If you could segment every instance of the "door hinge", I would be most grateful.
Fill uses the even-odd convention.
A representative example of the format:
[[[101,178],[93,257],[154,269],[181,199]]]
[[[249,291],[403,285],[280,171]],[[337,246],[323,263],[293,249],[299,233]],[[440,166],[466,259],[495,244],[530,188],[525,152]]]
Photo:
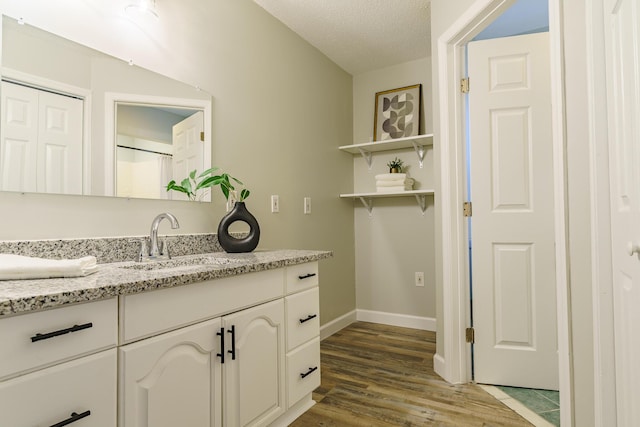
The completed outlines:
[[[472,343],[472,345],[475,341],[475,337],[474,328],[470,327],[468,329],[467,327],[465,331],[466,341],[468,343]]]
[[[204,132],[202,132],[204,131],[200,132],[200,139],[203,143],[204,141]]]
[[[470,92],[469,91],[470,85],[469,81],[469,77],[465,77],[467,78],[462,78],[460,82],[460,86],[461,92],[465,94]]]
[[[464,202],[463,205],[463,216],[466,217],[471,217],[472,215],[472,202]]]

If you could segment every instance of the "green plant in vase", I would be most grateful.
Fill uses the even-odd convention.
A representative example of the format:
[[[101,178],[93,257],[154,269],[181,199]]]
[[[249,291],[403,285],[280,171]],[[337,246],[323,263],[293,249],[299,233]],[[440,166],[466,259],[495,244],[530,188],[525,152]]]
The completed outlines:
[[[190,200],[198,200],[202,197],[202,193],[198,198],[198,190],[207,189],[218,184],[225,198],[229,200],[231,193],[235,196],[235,203],[233,207],[221,220],[218,226],[217,238],[220,245],[226,252],[234,253],[251,252],[256,248],[260,238],[260,228],[256,219],[247,209],[244,202],[250,195],[250,191],[242,187],[238,193],[236,186],[244,186],[243,182],[227,173],[214,174],[219,168],[213,167],[198,175],[197,170],[193,170],[187,178],[183,179],[179,186],[175,180],[168,182],[166,191],[176,191],[186,194]],[[244,222],[249,226],[249,232],[241,238],[234,237],[229,231],[229,226],[237,221]]]
[[[214,175],[214,172],[218,171],[219,167],[212,167],[198,175],[196,170],[191,171],[188,177],[184,179],[178,184],[175,180],[171,180],[166,187],[166,191],[176,191],[186,194],[189,200],[200,200],[207,192],[203,191],[198,195],[199,190],[207,190],[211,187],[219,185],[224,196],[228,200],[230,193],[236,189],[232,183],[243,185],[241,181],[225,173]],[[238,197],[238,201],[243,201],[250,196],[250,191],[243,187]]]
[[[234,184],[233,186],[232,181],[242,186],[245,185],[241,181],[225,173],[215,177],[218,185],[220,185],[221,190],[227,200],[229,199],[229,195],[235,190]],[[237,202],[242,202],[248,198],[250,194],[249,190],[245,188],[242,188],[238,196],[236,191]]]

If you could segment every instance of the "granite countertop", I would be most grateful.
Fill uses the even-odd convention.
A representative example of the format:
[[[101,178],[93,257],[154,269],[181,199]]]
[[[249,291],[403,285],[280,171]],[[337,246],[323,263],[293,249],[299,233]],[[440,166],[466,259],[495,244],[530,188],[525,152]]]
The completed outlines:
[[[134,262],[119,262],[99,264],[99,271],[86,277],[27,280],[0,281],[0,316],[23,313],[61,306],[66,304],[91,301],[122,295],[134,294],[146,291],[190,284],[208,280],[273,269],[329,258],[334,254],[330,251],[292,250],[273,250],[239,254],[231,254],[220,252],[175,257],[171,260],[144,263]]]

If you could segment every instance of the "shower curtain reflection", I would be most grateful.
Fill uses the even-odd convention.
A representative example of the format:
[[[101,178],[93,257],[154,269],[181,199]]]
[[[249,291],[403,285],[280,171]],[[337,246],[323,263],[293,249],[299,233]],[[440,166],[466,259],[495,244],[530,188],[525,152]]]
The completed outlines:
[[[166,190],[166,184],[171,180],[172,172],[171,155],[122,146],[117,146],[117,177],[116,188],[118,197],[164,199],[170,199],[170,195]]]

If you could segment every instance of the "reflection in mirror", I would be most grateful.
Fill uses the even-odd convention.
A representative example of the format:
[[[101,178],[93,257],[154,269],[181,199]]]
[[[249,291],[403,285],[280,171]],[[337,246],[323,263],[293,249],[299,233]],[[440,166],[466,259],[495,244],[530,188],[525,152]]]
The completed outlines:
[[[154,198],[178,198],[162,189],[171,179],[181,180],[192,169],[204,170],[211,165],[211,96],[189,85],[143,69],[29,25],[20,25],[14,18],[2,16],[2,70],[0,138],[0,189],[4,191],[38,192]],[[171,160],[157,160],[167,167],[157,166],[158,173],[150,171],[148,161],[132,155],[133,148],[140,148],[173,156]],[[199,130],[191,127],[185,134],[184,149],[177,145],[173,134],[173,126],[193,116]]]
[[[166,185],[171,180],[186,177],[189,171],[195,169],[202,171],[205,163],[201,139],[204,123],[202,111],[188,108],[149,106],[117,102],[116,110],[116,196],[123,197],[164,199],[179,198],[187,200],[186,196],[173,192],[166,192]]]

